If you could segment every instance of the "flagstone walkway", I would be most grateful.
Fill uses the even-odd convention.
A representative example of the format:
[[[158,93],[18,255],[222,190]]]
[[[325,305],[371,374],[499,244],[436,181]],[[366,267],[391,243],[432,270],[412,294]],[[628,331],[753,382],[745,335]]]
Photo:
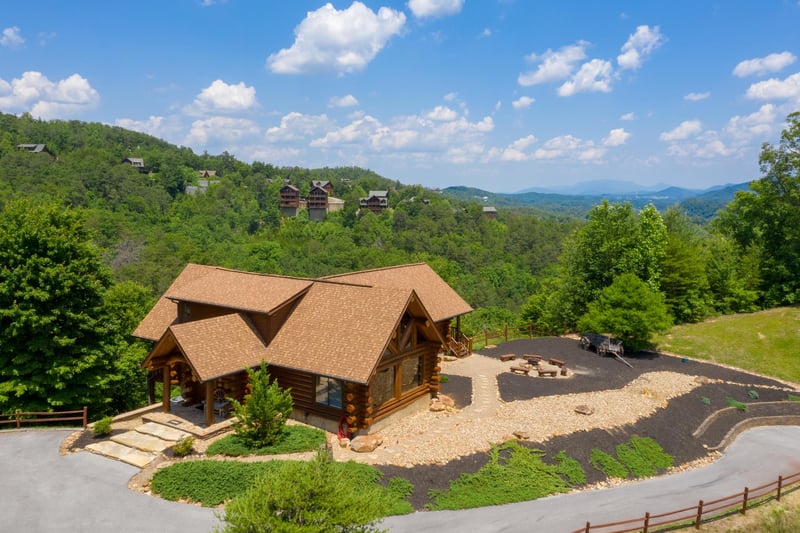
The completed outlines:
[[[181,439],[190,435],[189,433],[152,422],[146,422],[135,427],[131,430],[114,436],[107,440],[87,445],[85,449],[94,453],[121,461],[139,468],[143,468],[155,461],[163,451],[172,446]]]

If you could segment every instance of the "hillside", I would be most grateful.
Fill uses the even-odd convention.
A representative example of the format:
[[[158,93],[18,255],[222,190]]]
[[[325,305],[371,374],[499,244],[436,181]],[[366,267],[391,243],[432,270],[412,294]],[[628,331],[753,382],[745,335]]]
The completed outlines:
[[[416,185],[405,185],[358,167],[319,168],[279,167],[260,162],[245,164],[226,152],[220,155],[198,154],[143,134],[101,124],[72,121],[40,121],[27,116],[0,115],[0,206],[23,197],[56,202],[81,210],[117,281],[136,281],[159,295],[187,262],[218,265],[244,270],[310,277],[426,260],[474,307],[499,306],[516,312],[534,288],[536,276],[556,263],[563,239],[575,225],[527,213],[503,214],[500,220],[488,220],[477,203],[456,200]],[[279,191],[286,181],[299,188],[301,197],[308,194],[312,180],[331,181],[334,196],[344,201],[344,210],[329,213],[323,222],[310,222],[304,209],[295,216],[282,216],[279,206]],[[376,215],[359,208],[359,200],[371,190],[388,190],[388,209]],[[49,153],[15,149],[19,144],[46,144]],[[206,187],[200,187],[201,170],[212,177]],[[123,160],[143,160],[141,170]],[[198,187],[193,194],[186,194],[189,185]]]
[[[669,187],[657,191],[602,194],[566,194],[538,192],[532,191],[510,194],[489,192],[480,189],[460,186],[448,187],[442,191],[445,195],[465,201],[472,201],[501,208],[531,208],[543,215],[584,218],[590,209],[605,199],[611,202],[630,202],[637,210],[651,203],[660,210],[677,205],[691,217],[699,222],[706,222],[712,218],[733,199],[737,191],[748,189],[748,183],[742,183],[700,191],[685,189],[677,187]]]

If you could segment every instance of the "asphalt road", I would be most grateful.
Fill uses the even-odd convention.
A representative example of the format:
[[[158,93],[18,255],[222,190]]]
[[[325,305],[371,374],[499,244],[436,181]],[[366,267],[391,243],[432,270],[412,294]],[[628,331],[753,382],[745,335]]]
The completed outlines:
[[[134,467],[86,452],[60,456],[58,452],[60,442],[68,434],[63,431],[3,431],[0,436],[0,531],[35,533],[88,531],[117,533],[209,531],[218,523],[213,510],[161,500],[127,490],[127,482],[138,470]],[[386,519],[382,525],[393,533],[414,532],[564,532],[579,529],[588,521],[596,524],[643,516],[645,512],[658,513],[695,505],[700,498],[707,501],[739,492],[746,486],[758,486],[775,480],[779,476],[800,471],[800,426],[755,428],[742,434],[728,449],[723,457],[707,467],[610,489],[556,496],[523,503],[461,511],[426,512]]]
[[[128,480],[140,470],[132,466],[87,452],[81,452],[64,456],[59,456],[59,444],[70,432],[47,430],[30,431],[0,431],[0,531],[33,533],[66,532],[126,533],[161,532],[165,533],[208,532],[218,523],[212,509],[166,501],[134,492],[127,488]]]

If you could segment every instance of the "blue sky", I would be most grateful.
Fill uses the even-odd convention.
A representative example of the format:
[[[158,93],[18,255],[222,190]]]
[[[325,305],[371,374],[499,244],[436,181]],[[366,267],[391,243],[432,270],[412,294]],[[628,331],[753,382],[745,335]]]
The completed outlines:
[[[628,180],[647,186],[663,183],[697,189],[759,178],[758,155],[762,142],[777,142],[787,114],[800,108],[800,3],[796,0],[644,1],[424,0],[343,2],[216,0],[142,0],[131,2],[39,0],[33,4],[7,3],[0,15],[0,111],[46,118],[96,121],[145,132],[200,153],[228,151],[241,160],[310,167],[359,165],[404,183],[440,187],[466,185],[497,192],[511,192],[534,187],[562,187],[593,180]]]

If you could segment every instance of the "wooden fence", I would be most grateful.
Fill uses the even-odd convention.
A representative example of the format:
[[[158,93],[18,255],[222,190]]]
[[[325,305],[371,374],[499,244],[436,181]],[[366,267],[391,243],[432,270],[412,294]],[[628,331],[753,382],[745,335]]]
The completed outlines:
[[[779,476],[777,480],[758,487],[752,488],[745,487],[742,492],[711,501],[699,500],[698,505],[660,514],[646,513],[644,517],[632,519],[611,523],[592,525],[587,521],[586,526],[571,533],[588,533],[592,532],[613,533],[624,533],[638,531],[644,532],[663,530],[658,528],[678,529],[677,527],[693,527],[697,530],[703,522],[739,510],[742,514],[746,513],[748,506],[756,502],[760,503],[773,499],[780,501],[782,493],[800,488],[800,472],[787,476]]]
[[[472,340],[483,341],[484,346],[490,344],[490,341],[501,340],[504,342],[508,342],[510,338],[530,337],[529,338],[552,335],[552,333],[533,328],[533,324],[519,326],[510,326],[506,325],[504,329],[496,330],[486,330],[473,336]]]
[[[17,429],[20,429],[22,424],[40,424],[52,422],[81,421],[84,428],[88,426],[88,411],[85,405],[82,410],[65,411],[55,412],[27,412],[17,411],[14,413],[0,415],[0,425],[5,424],[15,424]]]

